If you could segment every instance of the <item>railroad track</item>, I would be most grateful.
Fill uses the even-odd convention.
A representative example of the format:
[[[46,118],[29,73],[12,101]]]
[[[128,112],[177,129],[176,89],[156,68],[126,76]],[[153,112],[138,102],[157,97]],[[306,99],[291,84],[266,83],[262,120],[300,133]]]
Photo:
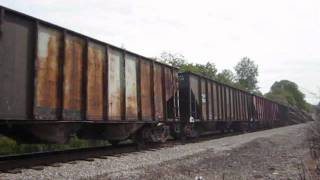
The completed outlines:
[[[31,169],[40,170],[47,166],[61,166],[61,163],[74,163],[81,160],[86,161],[94,161],[95,158],[101,159],[105,159],[111,156],[119,157],[126,154],[135,152],[150,151],[154,151],[161,148],[170,147],[177,145],[192,143],[197,143],[203,141],[214,139],[217,139],[229,136],[237,135],[242,133],[228,133],[224,134],[208,134],[195,139],[190,139],[182,142],[175,140],[170,140],[163,144],[148,144],[143,147],[137,147],[134,143],[120,144],[116,147],[110,145],[106,146],[85,148],[64,150],[44,152],[39,152],[22,154],[5,156],[0,156],[0,172],[7,173],[19,173],[23,169]]]
[[[58,151],[40,152],[31,153],[14,155],[6,156],[0,156],[0,171],[3,172],[16,173],[25,168],[40,169],[44,166],[60,166],[56,163],[67,163],[78,160],[92,161],[94,157],[95,158],[103,158],[106,156],[112,156],[136,151],[138,149],[132,144],[122,144],[117,147],[107,146],[95,147],[75,149],[62,150]]]

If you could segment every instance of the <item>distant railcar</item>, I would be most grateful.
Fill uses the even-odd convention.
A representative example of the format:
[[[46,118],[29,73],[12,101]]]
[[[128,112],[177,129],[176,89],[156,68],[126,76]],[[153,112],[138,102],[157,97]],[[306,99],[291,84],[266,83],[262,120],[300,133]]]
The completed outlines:
[[[126,139],[133,135],[146,124],[155,125],[164,122],[175,122],[178,118],[178,94],[177,69],[125,50],[66,29],[20,13],[0,6],[1,15],[0,28],[1,28],[0,45],[0,128],[2,133],[22,140],[54,142],[65,142],[71,134],[77,132],[80,137],[89,138],[102,138],[114,141]]]
[[[221,83],[203,76],[189,72],[179,73],[180,113],[181,122],[186,136],[196,136],[207,131],[213,131],[217,130],[222,131],[232,130],[236,131],[253,129],[258,127],[263,128],[272,127],[282,125],[287,121],[287,107],[259,96],[247,92]]]

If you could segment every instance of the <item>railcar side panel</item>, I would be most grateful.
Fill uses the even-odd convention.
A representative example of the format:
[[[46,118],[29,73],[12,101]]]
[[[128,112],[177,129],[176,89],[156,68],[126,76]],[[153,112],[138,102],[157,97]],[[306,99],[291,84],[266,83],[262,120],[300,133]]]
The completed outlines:
[[[173,73],[172,69],[165,67],[164,71],[165,77],[165,89],[166,111],[166,115],[167,119],[171,119],[169,120],[175,119],[175,113],[176,115],[175,109],[176,111],[175,102],[175,92],[177,92],[176,82],[176,78],[174,73]]]
[[[213,82],[212,84],[212,88],[213,104],[213,112],[214,120],[218,120],[218,101],[217,96],[218,98],[217,93],[218,95],[217,88],[217,84]]]
[[[108,86],[108,101],[109,99],[108,106],[108,115],[109,115],[108,119],[111,120],[120,120],[122,116],[121,115],[122,111],[120,110],[122,109],[121,104],[121,81],[120,77],[121,71],[120,73],[121,67],[121,61],[123,61],[122,53],[109,47],[108,52],[108,84],[113,86]]]
[[[82,97],[83,97],[82,91],[83,85],[83,75],[84,53],[85,49],[84,48],[84,41],[80,38],[75,36],[69,35],[65,35],[64,46],[64,56],[63,69],[64,67],[63,76],[63,120],[81,120],[81,115],[83,101]]]
[[[191,116],[195,119],[200,119],[199,114],[200,110],[199,110],[200,105],[199,94],[199,83],[198,78],[197,78],[194,76],[190,76],[189,82],[190,80],[191,97]]]
[[[54,120],[58,119],[60,114],[59,109],[61,109],[61,100],[59,89],[62,87],[59,81],[62,74],[61,68],[60,64],[63,59],[62,53],[63,49],[62,38],[62,33],[52,28],[48,28],[43,26],[39,26],[37,34],[38,39],[37,46],[37,50],[36,65],[35,69],[36,73],[35,82],[35,100],[34,115],[36,119],[43,120]]]
[[[223,120],[224,116],[223,115],[224,110],[223,112],[224,108],[223,101],[223,90],[221,85],[219,84],[217,85],[218,89],[218,100],[219,104],[218,102],[219,110],[219,118],[218,118],[220,121]]]
[[[234,115],[235,117],[234,110],[234,96],[233,98],[234,89],[232,88],[230,88],[230,96],[229,94],[230,98],[230,106],[231,116],[231,120],[234,121],[235,119]]]
[[[151,77],[151,64],[149,61],[145,60],[141,60],[140,68],[141,86],[141,106],[142,120],[149,121],[153,119],[152,114],[152,99],[153,99],[152,95],[153,89],[151,86],[151,81],[153,81],[153,79]]]
[[[162,80],[163,76],[162,71],[162,66],[158,64],[154,64],[154,94],[155,112],[155,119],[156,121],[160,121],[164,120],[163,97],[164,96],[162,88],[163,88]]]
[[[228,87],[224,87],[225,91],[224,89],[225,93],[225,103],[226,101],[225,106],[226,111],[225,114],[225,120],[228,121],[230,120],[230,105],[229,100],[230,102],[229,95],[229,89]]]
[[[105,72],[106,71],[105,67],[107,62],[106,61],[106,56],[105,47],[101,45],[94,43],[90,42],[88,45],[88,58],[87,81],[87,110],[86,114],[88,120],[100,120],[104,119],[104,114],[105,108],[104,104],[107,100],[108,99],[104,99],[104,93],[106,93],[106,90],[104,88],[104,80],[106,75]]]
[[[212,102],[213,98],[212,87],[212,83],[209,81],[207,81],[207,90],[208,94],[207,92],[208,96],[207,98],[208,104],[208,119],[209,121],[213,121],[214,120],[213,117],[213,100]]]
[[[29,70],[33,68],[34,40],[35,35],[34,31],[35,27],[34,23],[20,18],[2,9],[2,18],[0,24],[0,80],[1,83],[0,88],[0,119],[21,119],[25,120],[31,118],[32,114],[32,109],[33,93],[32,89],[33,83],[33,72]]]
[[[207,119],[207,100],[206,85],[206,81],[203,79],[201,79],[201,108],[202,116],[201,120],[206,121]]]
[[[137,61],[138,61],[136,57],[130,55],[126,55],[125,58],[126,62],[125,63],[125,77],[126,89],[125,87],[126,100],[125,105],[126,103],[126,119],[129,120],[136,120],[138,117],[138,109],[137,86]]]

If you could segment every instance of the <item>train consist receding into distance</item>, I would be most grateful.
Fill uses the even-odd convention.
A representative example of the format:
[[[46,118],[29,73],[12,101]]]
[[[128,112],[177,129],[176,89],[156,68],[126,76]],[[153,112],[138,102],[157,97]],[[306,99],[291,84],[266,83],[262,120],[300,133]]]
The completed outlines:
[[[90,139],[103,139],[115,144],[123,140],[132,139],[138,142],[165,142],[169,136],[176,138],[196,137],[206,132],[231,130],[236,131],[263,128],[270,128],[289,124],[288,112],[291,108],[263,98],[190,72],[178,73],[178,69],[137,54],[100,41],[10,9],[0,6],[0,133],[24,143],[66,143],[70,136],[76,134],[79,138]]]

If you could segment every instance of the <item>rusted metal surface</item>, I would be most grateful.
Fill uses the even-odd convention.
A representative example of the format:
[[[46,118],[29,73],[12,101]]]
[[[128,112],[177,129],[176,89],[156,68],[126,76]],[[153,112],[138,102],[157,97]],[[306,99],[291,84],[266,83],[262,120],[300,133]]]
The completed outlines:
[[[142,120],[152,120],[152,110],[151,99],[153,98],[151,94],[151,92],[153,89],[151,86],[151,63],[145,60],[141,60],[140,68],[141,86],[141,106],[142,116]]]
[[[35,105],[34,114],[36,119],[45,119],[52,120],[57,119],[57,111],[59,103],[61,101],[61,97],[58,97],[59,62],[61,59],[62,45],[61,40],[62,34],[54,29],[50,29],[40,26],[38,30],[37,54],[36,63],[36,73],[35,86],[36,84],[35,92]]]
[[[120,52],[112,49],[110,49],[108,55],[109,55],[108,60],[108,80],[109,84],[112,84],[112,86],[109,86],[108,91],[109,96],[108,97],[109,101],[108,103],[109,119],[116,120],[120,120],[121,118],[121,99],[120,94],[121,96],[120,75],[120,61],[122,61],[121,54]]]
[[[30,107],[32,103],[32,93],[30,88],[32,85],[32,72],[28,69],[32,67],[33,55],[33,33],[34,23],[26,21],[27,20],[17,18],[5,12],[3,8],[0,7],[1,11],[1,19],[0,26],[1,31],[0,38],[0,119],[29,119],[33,113],[30,113]]]
[[[81,118],[82,92],[82,85],[83,87],[82,80],[82,73],[84,57],[84,41],[78,37],[67,35],[65,39],[64,60],[63,69],[64,67],[63,76],[63,119],[68,120],[80,120]]]
[[[179,115],[178,102],[178,88],[177,69],[153,60],[69,30],[0,6],[0,28],[2,32],[0,39],[0,53],[1,57],[0,66],[0,78],[2,85],[0,89],[1,96],[0,107],[0,119],[25,119],[73,121],[86,120],[99,120],[114,122],[177,120]]]
[[[162,80],[162,69],[160,65],[159,64],[155,64],[154,67],[154,94],[155,112],[155,120],[159,121],[163,120],[164,116],[163,103],[163,96],[162,85],[163,87]]]
[[[137,110],[138,112],[137,111],[138,120],[142,121],[142,115],[141,100],[142,102],[141,93],[141,60],[142,62],[141,57],[138,57],[137,60],[137,65],[136,69],[137,68],[136,72],[137,80]]]
[[[125,58],[126,54],[124,50],[123,49],[119,51],[121,51],[120,66],[120,106],[121,104],[120,109],[121,113],[120,114],[120,118],[122,121],[126,121],[127,120],[126,117],[127,117],[126,114],[126,83],[126,74],[125,72],[126,62]]]
[[[104,117],[104,77],[103,79],[105,69],[104,69],[106,61],[106,58],[105,47],[97,44],[95,43],[89,43],[88,48],[88,64],[87,79],[88,77],[87,86],[87,119],[90,120],[102,120]]]
[[[166,93],[167,95],[166,90],[166,81],[167,77],[166,79],[165,68],[163,67],[161,67],[161,80],[162,88],[161,86],[162,90],[161,88],[162,94],[162,98],[163,114],[163,119],[164,121],[167,120],[167,108]]]
[[[135,56],[126,55],[125,58],[125,81],[126,87],[125,91],[126,111],[126,119],[129,120],[136,120],[138,116],[138,107],[137,101],[138,103],[137,96],[137,58],[133,57]]]

